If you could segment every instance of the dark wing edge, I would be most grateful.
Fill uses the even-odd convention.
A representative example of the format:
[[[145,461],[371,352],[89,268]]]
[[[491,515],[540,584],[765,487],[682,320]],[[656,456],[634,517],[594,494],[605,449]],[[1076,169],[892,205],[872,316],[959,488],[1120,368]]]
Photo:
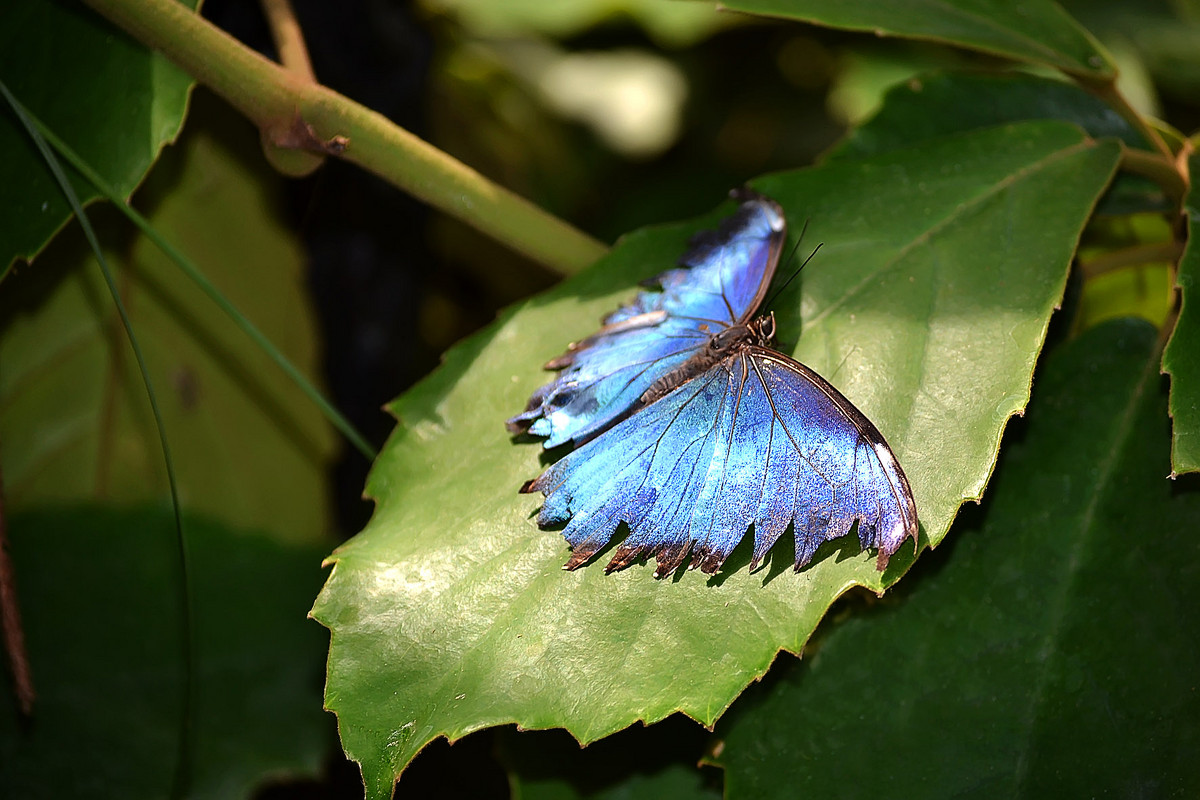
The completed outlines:
[[[873,531],[869,542],[859,530],[861,546],[877,548],[878,553],[876,567],[881,573],[905,540],[912,539],[915,556],[919,547],[919,519],[911,486],[891,447],[878,429],[860,410],[829,382],[809,367],[780,352],[755,346],[752,350],[756,357],[774,361],[801,375],[828,398],[857,430],[861,440],[867,444],[887,479],[893,500],[900,517],[899,535],[888,536],[886,531]],[[803,565],[797,563],[797,570]]]
[[[605,548],[623,522],[630,529],[605,568],[608,573],[647,556],[656,558],[655,577],[670,575],[685,563],[710,574],[718,570],[754,524],[753,572],[789,526],[795,535],[795,571],[806,566],[822,543],[848,535],[856,523],[860,547],[877,549],[876,567],[881,571],[906,539],[917,541],[919,526],[915,504],[906,476],[877,428],[844,396],[812,370],[782,354],[760,347],[749,347],[710,368],[643,411],[640,419],[628,419],[561,460],[521,488],[524,493],[539,491],[546,497],[537,522],[544,529],[566,524],[562,532],[573,552],[564,569],[580,567]],[[803,428],[803,409],[788,410],[786,390],[821,399],[826,429]],[[772,365],[782,368],[784,384]]]
[[[764,271],[752,300],[731,322],[744,324],[754,316],[766,295],[778,265],[787,236],[787,228],[783,209],[776,201],[747,187],[741,187],[730,191],[730,198],[740,203],[735,213],[723,219],[716,230],[701,230],[690,239],[688,248],[678,262],[685,268],[694,268],[704,264],[714,252],[729,245],[737,236],[749,226],[750,219],[757,213],[763,213],[771,222],[771,233],[768,239],[769,250]],[[652,284],[667,290],[673,281],[678,281],[680,272],[686,275],[687,270],[674,269],[655,277]]]

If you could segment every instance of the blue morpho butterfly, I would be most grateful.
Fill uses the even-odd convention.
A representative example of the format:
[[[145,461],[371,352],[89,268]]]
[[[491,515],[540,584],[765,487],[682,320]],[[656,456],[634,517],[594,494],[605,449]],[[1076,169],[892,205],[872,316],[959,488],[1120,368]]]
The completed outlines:
[[[807,564],[821,543],[847,535],[855,522],[861,547],[877,549],[880,571],[907,538],[917,541],[918,521],[910,484],[878,429],[838,391],[814,371],[767,346],[775,333],[773,314],[752,319],[770,284],[786,237],[786,223],[778,203],[744,189],[733,193],[741,207],[716,230],[698,234],[677,267],[658,276],[634,301],[606,317],[600,330],[545,365],[561,374],[533,394],[525,412],[507,421],[508,431],[546,437],[546,449],[570,442],[581,445],[521,488],[522,492],[542,491],[546,498],[536,521],[542,529],[566,523],[562,532],[573,551],[564,569],[576,569],[605,547],[622,521],[630,530],[605,569],[610,573],[647,554],[656,557],[658,578],[672,573],[691,557],[691,567],[714,573],[753,524],[752,571],[791,524],[795,535],[795,571]]]

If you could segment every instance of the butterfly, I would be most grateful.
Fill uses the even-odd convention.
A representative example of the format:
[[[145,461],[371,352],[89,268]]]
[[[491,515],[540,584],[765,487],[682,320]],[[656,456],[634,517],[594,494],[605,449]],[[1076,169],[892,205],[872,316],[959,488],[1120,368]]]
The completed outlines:
[[[670,575],[690,559],[690,567],[714,573],[753,527],[752,571],[790,526],[795,534],[795,571],[805,567],[821,544],[848,534],[856,522],[860,547],[876,549],[880,571],[905,540],[917,541],[919,523],[910,484],[882,434],[847,398],[810,368],[769,347],[775,332],[774,314],[755,317],[774,274],[787,234],[782,208],[773,200],[749,190],[735,190],[739,209],[713,230],[695,236],[678,266],[658,276],[636,298],[605,318],[599,330],[544,366],[560,374],[533,393],[525,411],[507,421],[509,433],[542,436],[547,449],[571,442],[577,447],[519,490],[545,495],[536,523],[543,529],[559,526],[572,551],[564,569],[581,567],[607,546],[622,522],[629,528],[605,569],[608,573],[649,555],[656,559],[655,577]]]

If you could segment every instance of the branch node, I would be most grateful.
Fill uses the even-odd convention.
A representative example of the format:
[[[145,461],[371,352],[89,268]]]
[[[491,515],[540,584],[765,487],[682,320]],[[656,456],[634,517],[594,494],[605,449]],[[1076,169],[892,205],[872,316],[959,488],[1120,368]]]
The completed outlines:
[[[341,156],[349,145],[349,139],[342,135],[335,135],[326,141],[317,135],[314,128],[296,111],[287,125],[271,125],[264,128],[263,136],[268,146],[291,150],[300,150],[321,155]]]

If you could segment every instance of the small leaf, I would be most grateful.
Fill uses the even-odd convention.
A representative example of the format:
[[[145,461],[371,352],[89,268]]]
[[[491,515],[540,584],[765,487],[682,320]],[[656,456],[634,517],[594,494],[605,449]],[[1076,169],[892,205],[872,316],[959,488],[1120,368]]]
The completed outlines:
[[[722,6],[737,11],[796,20],[829,27],[871,32],[875,34],[935,41],[1007,57],[1015,60],[1051,66],[1070,74],[1090,79],[1113,80],[1116,71],[1097,41],[1058,5],[1050,0],[1024,0],[1017,4],[1000,0],[891,0],[883,3],[870,0],[722,0]]]
[[[1181,311],[1163,357],[1162,370],[1171,375],[1171,385],[1169,411],[1173,422],[1172,474],[1200,471],[1200,296],[1196,296],[1200,288],[1200,228],[1200,188],[1193,182],[1185,202],[1188,231],[1187,244],[1180,261],[1176,281],[1181,297]],[[1200,156],[1193,155],[1188,159],[1192,176],[1200,175]]]
[[[168,796],[176,763],[182,698],[182,612],[174,521],[169,509],[115,511],[94,505],[16,514],[8,520],[12,554],[37,698],[31,725],[22,725],[13,708],[7,680],[0,692],[9,710],[0,715],[0,768],[7,797],[159,798]],[[242,797],[268,776],[316,773],[332,730],[318,700],[323,632],[304,618],[305,605],[320,582],[319,554],[312,545],[289,545],[190,516],[185,518],[191,564],[194,634],[191,798]]]
[[[936,554],[889,601],[834,625],[810,659],[780,665],[764,687],[746,695],[717,729],[728,798],[877,797],[881,786],[898,797],[1027,796],[1194,796],[1200,788],[1193,755],[1200,749],[1200,645],[1188,623],[1199,612],[1193,589],[1200,574],[1200,551],[1194,543],[1200,524],[1200,492],[1164,480],[1167,460],[1153,327],[1141,321],[1121,320],[1091,330],[1049,357],[1036,385],[1028,423],[1002,457],[980,524],[959,531],[949,555]]]
[[[193,80],[161,55],[139,44],[82,5],[36,0],[7,0],[0,4],[0,76],[15,96],[122,193],[132,193],[165,145],[174,139],[182,125]],[[0,112],[0,210],[0,271],[17,258],[31,259],[71,216],[70,208],[36,148],[5,103]],[[84,204],[100,196],[93,186],[68,167],[67,172]],[[186,0],[185,5],[195,9],[198,0]]]
[[[335,444],[325,421],[280,370],[147,240],[136,233],[110,209],[99,207],[90,216],[106,223],[109,264],[120,267],[119,283],[144,346],[162,406],[184,498],[189,508],[295,540],[322,541],[327,534],[328,501],[323,490],[326,461]],[[145,395],[102,277],[76,225],[71,227],[32,265],[9,277],[0,300],[0,435],[5,491],[13,508],[27,508],[54,502],[100,499],[134,502],[165,496],[164,464]],[[255,178],[255,168],[236,152],[237,144],[198,127],[167,158],[138,198],[159,230],[192,256],[210,278],[300,366],[311,374],[317,359],[315,335],[303,289],[303,254],[272,212],[272,197]],[[257,147],[255,137],[247,135],[241,146]]]
[[[497,324],[447,353],[443,367],[393,405],[402,422],[375,464],[367,490],[379,503],[368,528],[330,557],[336,566],[312,613],[332,630],[326,701],[339,715],[343,746],[362,766],[369,797],[388,797],[395,777],[427,742],[513,721],[525,728],[565,727],[585,744],[639,720],[653,722],[679,710],[706,724],[714,721],[748,682],[763,674],[780,648],[797,652],[829,604],[855,583],[880,591],[902,573],[911,556],[903,549],[882,578],[856,544],[839,542],[819,550],[813,567],[792,575],[789,552],[772,553],[770,567],[750,575],[736,553],[714,579],[689,571],[677,581],[656,581],[645,564],[606,576],[599,568],[563,573],[567,550],[560,535],[535,528],[536,500],[515,490],[539,471],[538,447],[511,443],[502,426],[544,378],[536,365],[594,330],[598,318],[632,296],[637,282],[675,263],[692,232],[713,226],[729,207],[702,220],[632,233],[593,268],[502,318]],[[1026,403],[1031,373],[1080,231],[1118,161],[1117,144],[1091,142],[1074,126],[1042,122],[982,131],[868,159],[775,175],[753,183],[785,207],[794,237],[808,218],[810,242],[826,242],[818,258],[774,305],[784,344],[831,381],[877,423],[911,479],[927,540],[940,542],[963,499],[982,494],[1005,421]]]

